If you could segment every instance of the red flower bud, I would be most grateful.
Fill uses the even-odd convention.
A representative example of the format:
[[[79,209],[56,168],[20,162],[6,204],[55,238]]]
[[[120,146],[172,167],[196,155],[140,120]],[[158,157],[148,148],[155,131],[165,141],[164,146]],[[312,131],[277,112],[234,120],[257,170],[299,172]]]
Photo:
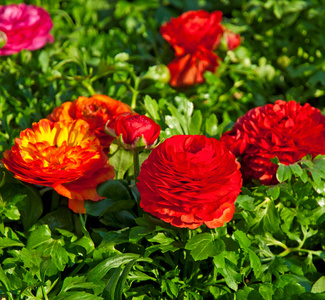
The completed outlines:
[[[225,29],[225,36],[227,44],[228,50],[233,50],[238,47],[241,43],[241,39],[240,35],[233,32],[227,29],[226,31]]]
[[[143,115],[135,114],[127,114],[127,113],[119,116],[114,122],[112,126],[108,123],[106,127],[108,133],[116,137],[119,145],[123,148],[127,150],[133,150],[152,149],[155,145],[159,136],[161,130],[160,126],[151,119]]]

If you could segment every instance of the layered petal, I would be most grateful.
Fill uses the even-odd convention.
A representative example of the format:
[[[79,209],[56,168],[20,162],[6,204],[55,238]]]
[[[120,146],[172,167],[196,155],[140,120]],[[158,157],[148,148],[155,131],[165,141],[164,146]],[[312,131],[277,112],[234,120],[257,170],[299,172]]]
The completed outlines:
[[[27,129],[21,132],[20,137],[15,140],[15,144],[11,149],[4,152],[3,164],[9,171],[13,172],[15,177],[21,181],[44,186],[52,187],[60,194],[70,199],[83,202],[85,200],[99,201],[100,197],[96,191],[96,186],[100,183],[106,180],[114,178],[114,172],[113,167],[109,165],[107,156],[104,153],[98,139],[89,129],[89,125],[84,120],[75,120],[54,122],[44,119],[33,125],[33,129]]]
[[[249,180],[254,179],[258,179],[264,184],[277,183],[276,176],[277,166],[271,162],[271,158],[278,157],[279,161],[284,164],[292,164],[308,154],[310,154],[314,157],[319,154],[325,154],[325,116],[317,109],[308,104],[302,105],[294,101],[285,102],[287,101],[278,100],[274,104],[270,104],[260,107],[251,110],[243,116],[239,118],[232,129],[222,135],[221,140],[235,155],[241,158],[243,177]]]
[[[195,84],[204,82],[205,80],[203,76],[204,72],[207,71],[215,72],[215,71],[219,64],[220,58],[216,54],[201,47],[198,51],[192,54],[185,54],[181,56],[177,56],[168,66],[171,76],[170,80],[170,84],[175,87],[179,87],[190,86]]]
[[[5,46],[0,49],[0,55],[10,55],[18,52],[22,50],[36,50],[43,47],[47,42],[54,42],[54,37],[49,33],[53,26],[51,18],[48,12],[42,8],[32,5],[27,5],[23,3],[21,4],[15,4],[0,6],[0,29],[6,36],[7,40]]]
[[[52,113],[47,118],[52,121],[81,119],[87,122],[89,125],[90,130],[94,132],[103,147],[106,151],[114,139],[105,132],[105,124],[109,121],[112,127],[114,123],[113,121],[120,115],[124,113],[131,112],[131,108],[127,104],[104,95],[95,95],[91,97],[86,97],[80,96],[77,100],[63,103],[62,105],[54,109]]]
[[[133,150],[152,149],[155,145],[159,136],[161,130],[160,126],[151,119],[143,115],[132,113],[127,113],[119,116],[114,122],[114,127],[113,133],[118,139],[118,143],[125,149],[129,150]]]
[[[153,150],[146,161],[142,164],[137,186],[141,195],[140,205],[144,210],[176,227],[185,227],[193,229],[205,224],[210,228],[219,227],[231,220],[234,210],[234,203],[240,191],[242,183],[241,174],[239,170],[240,165],[230,151],[218,140],[198,135],[191,136],[187,135],[179,135],[167,139]]]
[[[222,11],[215,11],[211,13],[203,10],[196,11],[187,11],[177,18],[172,18],[170,22],[167,22],[161,27],[160,32],[166,41],[174,48],[176,56],[182,55],[194,52],[196,52],[198,46],[204,47],[208,50],[214,50],[220,42],[223,32],[223,28],[221,25],[222,15]]]

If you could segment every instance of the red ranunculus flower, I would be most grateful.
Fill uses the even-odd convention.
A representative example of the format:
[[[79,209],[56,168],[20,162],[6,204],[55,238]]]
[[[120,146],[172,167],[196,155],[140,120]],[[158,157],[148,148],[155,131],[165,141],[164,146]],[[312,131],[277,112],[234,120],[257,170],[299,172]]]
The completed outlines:
[[[113,122],[121,113],[131,112],[131,108],[127,104],[104,95],[95,95],[91,97],[86,97],[80,96],[77,100],[70,102],[66,102],[54,109],[52,113],[47,118],[53,121],[82,119],[88,123],[91,131],[94,131],[102,146],[107,150],[114,139],[105,132],[105,125],[109,120],[112,127],[113,126]]]
[[[102,198],[96,193],[96,186],[106,180],[114,178],[114,168],[108,164],[108,159],[102,150],[100,143],[94,133],[89,130],[89,126],[85,121],[81,120],[65,121],[53,122],[44,118],[38,122],[33,124],[33,128],[24,130],[20,134],[20,138],[15,139],[15,144],[11,149],[4,152],[3,164],[9,171],[13,172],[15,177],[22,181],[34,184],[51,187],[59,193],[69,199],[69,206],[73,211],[78,212],[85,213],[84,200],[90,200],[97,201]]]
[[[50,15],[43,8],[32,5],[27,5],[23,3],[21,4],[15,4],[0,6],[0,32],[3,32],[6,36],[6,44],[0,50],[0,55],[11,55],[25,49],[28,50],[35,50],[41,48],[48,42],[53,42],[54,40],[53,36],[49,33],[53,26],[53,24]]]
[[[243,116],[239,118],[232,129],[222,135],[221,140],[235,155],[241,158],[241,161],[243,177],[249,180],[254,179],[259,179],[262,184],[268,184],[277,183],[276,174],[277,166],[269,160],[277,156],[280,162],[287,165],[295,162],[310,153],[313,157],[319,154],[325,154],[325,116],[321,114],[320,110],[312,107],[308,104],[301,106],[298,102],[277,100],[274,105],[270,104],[260,107],[251,110]]]
[[[219,44],[223,34],[223,27],[221,26],[222,14],[221,10],[210,13],[203,10],[196,11],[187,11],[177,18],[172,18],[171,21],[162,25],[160,32],[166,41],[174,48],[176,57],[182,55],[195,52],[199,46],[207,49],[208,50],[214,50]]]
[[[131,150],[152,149],[155,145],[159,136],[161,130],[160,126],[151,119],[143,115],[132,113],[126,113],[119,116],[114,122],[113,129],[108,122],[108,132],[113,136],[117,137],[117,141],[121,147],[127,150]]]
[[[141,196],[140,206],[146,211],[168,223],[172,224],[173,226],[194,229],[205,223],[209,228],[219,227],[232,219],[235,208],[234,203],[240,191],[242,183],[241,174],[239,170],[240,166],[235,157],[223,144],[216,139],[198,135],[178,135],[167,139],[153,150],[146,161],[142,164],[137,186]]]
[[[202,9],[197,11],[190,11],[183,13],[180,17],[171,19],[171,21],[162,25],[160,32],[166,41],[174,48],[176,57],[168,66],[171,75],[170,84],[175,87],[179,87],[188,86],[204,82],[203,75],[205,71],[215,72],[216,68],[218,67],[220,58],[213,52],[219,44],[225,30],[230,34],[227,37],[228,48],[232,50],[240,44],[240,39],[239,35],[231,35],[229,30],[225,27],[221,25],[222,15],[222,11],[217,11],[210,13]]]
[[[197,52],[192,54],[188,53],[181,56],[177,56],[168,66],[170,73],[170,84],[175,87],[181,87],[193,85],[197,83],[201,83],[205,81],[203,74],[205,71],[209,71],[214,72],[218,66],[221,59],[214,53],[205,49],[206,48],[200,48]]]

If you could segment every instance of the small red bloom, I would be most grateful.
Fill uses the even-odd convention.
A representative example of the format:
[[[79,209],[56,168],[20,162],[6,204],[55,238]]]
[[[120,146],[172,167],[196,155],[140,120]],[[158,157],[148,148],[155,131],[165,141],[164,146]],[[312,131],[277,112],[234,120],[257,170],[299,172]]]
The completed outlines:
[[[321,114],[320,110],[313,107],[308,104],[301,106],[298,102],[277,100],[274,104],[270,104],[260,107],[251,110],[243,116],[239,118],[232,129],[222,135],[221,140],[236,156],[241,158],[242,169],[243,177],[249,180],[254,179],[259,179],[262,184],[270,184],[277,183],[276,174],[277,166],[269,160],[277,156],[280,162],[287,165],[294,163],[309,153],[314,157],[320,154],[325,154],[325,116]]]
[[[143,115],[135,114],[127,114],[120,115],[115,121],[112,129],[107,128],[109,133],[117,138],[117,142],[121,145],[120,146],[127,150],[142,149],[152,149],[156,143],[159,136],[161,130],[160,126],[151,119]],[[109,122],[108,124],[109,128],[110,126]]]
[[[216,139],[198,135],[177,135],[167,139],[153,150],[146,161],[142,164],[137,186],[141,196],[140,206],[146,211],[168,223],[172,224],[173,226],[194,229],[204,224],[211,228],[219,227],[232,219],[235,208],[234,203],[240,191],[242,183],[241,174],[239,170],[240,166],[235,157],[223,144]]]

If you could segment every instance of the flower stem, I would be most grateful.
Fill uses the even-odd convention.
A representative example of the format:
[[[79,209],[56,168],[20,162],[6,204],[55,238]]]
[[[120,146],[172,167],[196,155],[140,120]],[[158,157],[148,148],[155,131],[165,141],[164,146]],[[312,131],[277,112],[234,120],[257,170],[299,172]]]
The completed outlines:
[[[134,177],[136,183],[138,181],[137,177],[138,178],[140,170],[139,157],[139,152],[138,150],[134,150],[132,151],[133,157],[133,161],[134,173]]]
[[[135,187],[138,180],[137,178],[138,178],[140,170],[139,156],[139,152],[138,150],[134,150],[132,151],[133,157],[133,161],[134,173]],[[143,213],[143,211],[141,207],[140,206],[140,197],[137,202],[136,200],[137,205],[138,215],[141,217]]]

